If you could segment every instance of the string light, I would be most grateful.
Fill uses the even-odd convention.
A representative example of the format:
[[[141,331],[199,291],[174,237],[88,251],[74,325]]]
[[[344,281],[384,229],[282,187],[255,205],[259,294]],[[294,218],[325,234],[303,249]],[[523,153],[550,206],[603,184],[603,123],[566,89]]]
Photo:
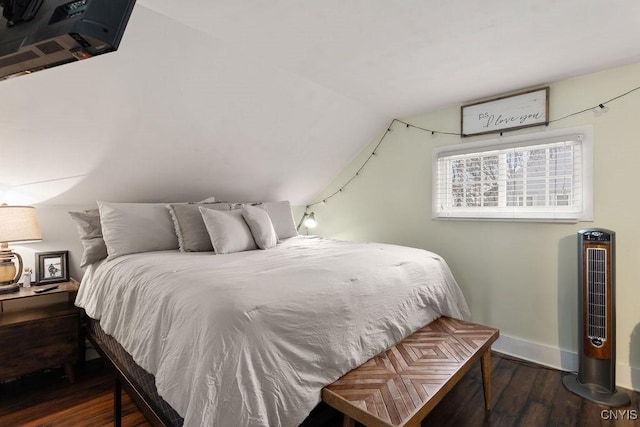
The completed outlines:
[[[377,150],[387,136],[392,130],[394,123],[399,123],[404,124],[406,129],[412,128],[430,133],[434,137],[436,134],[463,137],[462,133],[444,131],[433,129],[429,129],[422,127],[397,119],[393,119],[380,139],[370,154],[353,176],[342,186],[337,190],[320,201],[313,202],[306,206],[305,211],[305,216],[310,207],[320,204],[326,205],[329,200],[338,194],[343,192],[346,187],[355,179],[366,166],[373,157],[377,155]],[[626,92],[603,102],[599,103],[593,107],[587,108],[549,121],[544,125],[549,126],[549,124],[564,120],[571,117],[590,111],[600,114],[609,111],[607,104],[624,97],[636,91],[640,90],[640,85]],[[504,130],[498,133],[502,138]]]

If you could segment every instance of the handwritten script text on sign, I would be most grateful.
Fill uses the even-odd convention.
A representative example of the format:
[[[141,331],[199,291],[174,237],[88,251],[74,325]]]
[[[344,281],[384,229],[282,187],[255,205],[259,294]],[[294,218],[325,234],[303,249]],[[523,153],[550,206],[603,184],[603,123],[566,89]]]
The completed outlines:
[[[538,125],[547,123],[547,95],[546,88],[538,91],[526,93],[510,97],[462,107],[462,134],[469,135],[503,131],[507,129]]]

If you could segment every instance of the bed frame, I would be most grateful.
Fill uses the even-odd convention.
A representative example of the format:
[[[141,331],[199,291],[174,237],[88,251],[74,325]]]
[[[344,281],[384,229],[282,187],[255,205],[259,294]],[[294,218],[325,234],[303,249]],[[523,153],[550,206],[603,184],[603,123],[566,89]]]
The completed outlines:
[[[153,426],[172,427],[179,427],[183,425],[183,420],[175,410],[165,401],[159,395],[156,388],[154,376],[141,368],[116,340],[103,331],[98,321],[85,316],[86,320],[85,329],[86,336],[100,355],[114,367],[116,374],[114,393],[114,427],[121,427],[122,410],[121,399],[121,392],[123,388]]]

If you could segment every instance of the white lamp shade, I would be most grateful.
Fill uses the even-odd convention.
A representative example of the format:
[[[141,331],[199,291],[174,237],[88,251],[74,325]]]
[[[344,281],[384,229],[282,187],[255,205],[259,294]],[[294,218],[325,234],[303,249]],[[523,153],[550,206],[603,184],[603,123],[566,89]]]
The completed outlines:
[[[0,242],[12,242],[27,241],[42,240],[42,236],[38,224],[35,208],[28,206],[8,206],[4,204],[0,206]]]

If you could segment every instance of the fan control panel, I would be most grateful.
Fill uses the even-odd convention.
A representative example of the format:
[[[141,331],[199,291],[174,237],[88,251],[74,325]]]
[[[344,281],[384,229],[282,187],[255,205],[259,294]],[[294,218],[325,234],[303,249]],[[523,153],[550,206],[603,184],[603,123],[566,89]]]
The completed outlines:
[[[583,235],[584,240],[588,241],[597,242],[607,242],[611,240],[611,236],[607,233],[602,231],[597,231],[593,230],[595,231],[586,231]]]

